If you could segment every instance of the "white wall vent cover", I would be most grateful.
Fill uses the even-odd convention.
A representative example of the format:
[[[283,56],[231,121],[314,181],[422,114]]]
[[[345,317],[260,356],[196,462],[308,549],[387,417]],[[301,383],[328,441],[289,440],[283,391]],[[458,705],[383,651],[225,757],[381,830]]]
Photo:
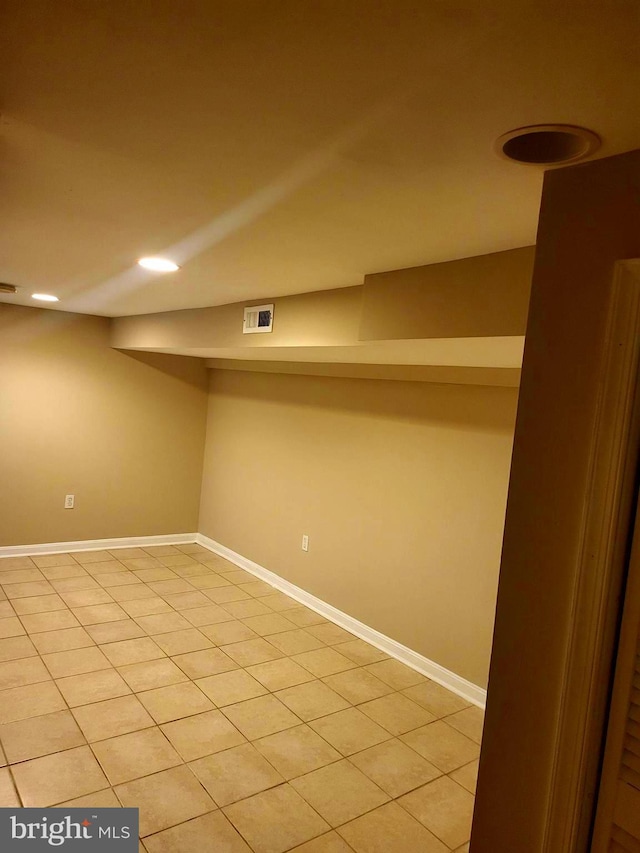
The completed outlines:
[[[273,324],[274,304],[268,304],[264,305],[244,307],[243,334],[254,333],[262,333],[271,332],[273,328]]]

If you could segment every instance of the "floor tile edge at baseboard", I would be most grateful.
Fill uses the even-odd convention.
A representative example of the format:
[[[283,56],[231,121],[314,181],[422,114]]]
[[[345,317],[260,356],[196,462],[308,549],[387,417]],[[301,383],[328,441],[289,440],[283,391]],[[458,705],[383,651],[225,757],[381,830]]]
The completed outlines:
[[[0,557],[33,556],[80,551],[127,548],[134,547],[147,547],[156,545],[187,544],[196,542],[197,533],[180,533],[178,534],[162,534],[145,536],[71,541],[63,542],[5,546],[0,546]]]
[[[365,624],[293,584],[271,571],[248,559],[210,538],[198,533],[195,538],[196,543],[219,555],[262,580],[358,637],[479,707],[484,709],[486,704],[486,690]]]

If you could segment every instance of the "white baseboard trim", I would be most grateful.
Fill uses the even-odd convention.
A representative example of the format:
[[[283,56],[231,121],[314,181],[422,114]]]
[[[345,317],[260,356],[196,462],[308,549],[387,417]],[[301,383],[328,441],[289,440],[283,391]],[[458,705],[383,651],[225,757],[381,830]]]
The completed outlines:
[[[485,708],[487,691],[400,643],[357,620],[277,575],[271,571],[248,559],[204,535],[198,533],[195,538],[196,543],[231,562],[262,580],[377,648],[479,707]]]
[[[169,534],[134,537],[89,540],[9,546],[0,546],[0,557],[25,556],[64,553],[75,551],[81,551],[138,547],[147,547],[156,545],[183,544],[196,542],[197,533],[185,533],[183,534]]]

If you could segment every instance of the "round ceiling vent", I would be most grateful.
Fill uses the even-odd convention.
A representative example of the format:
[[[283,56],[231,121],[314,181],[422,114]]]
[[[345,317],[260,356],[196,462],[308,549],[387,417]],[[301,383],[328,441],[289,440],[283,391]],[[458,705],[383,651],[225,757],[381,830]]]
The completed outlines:
[[[521,164],[547,166],[562,165],[578,161],[594,153],[601,146],[600,138],[593,132],[584,128],[570,125],[551,124],[524,127],[510,131],[499,137],[495,144],[496,152],[502,157]]]

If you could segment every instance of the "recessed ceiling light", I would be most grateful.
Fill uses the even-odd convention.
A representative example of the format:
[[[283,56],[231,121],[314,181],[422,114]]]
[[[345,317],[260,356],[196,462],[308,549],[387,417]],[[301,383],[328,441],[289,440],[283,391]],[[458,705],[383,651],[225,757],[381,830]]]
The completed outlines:
[[[159,257],[145,257],[138,260],[139,265],[146,269],[157,272],[172,272],[178,270],[179,266],[171,260]]]
[[[592,154],[600,147],[601,140],[594,132],[578,126],[552,124],[531,126],[515,129],[499,137],[495,144],[495,150],[500,156],[521,164],[544,166],[562,165],[579,161]]]
[[[47,302],[58,302],[59,298],[56,295],[37,293],[35,293],[30,297],[36,300]]]

